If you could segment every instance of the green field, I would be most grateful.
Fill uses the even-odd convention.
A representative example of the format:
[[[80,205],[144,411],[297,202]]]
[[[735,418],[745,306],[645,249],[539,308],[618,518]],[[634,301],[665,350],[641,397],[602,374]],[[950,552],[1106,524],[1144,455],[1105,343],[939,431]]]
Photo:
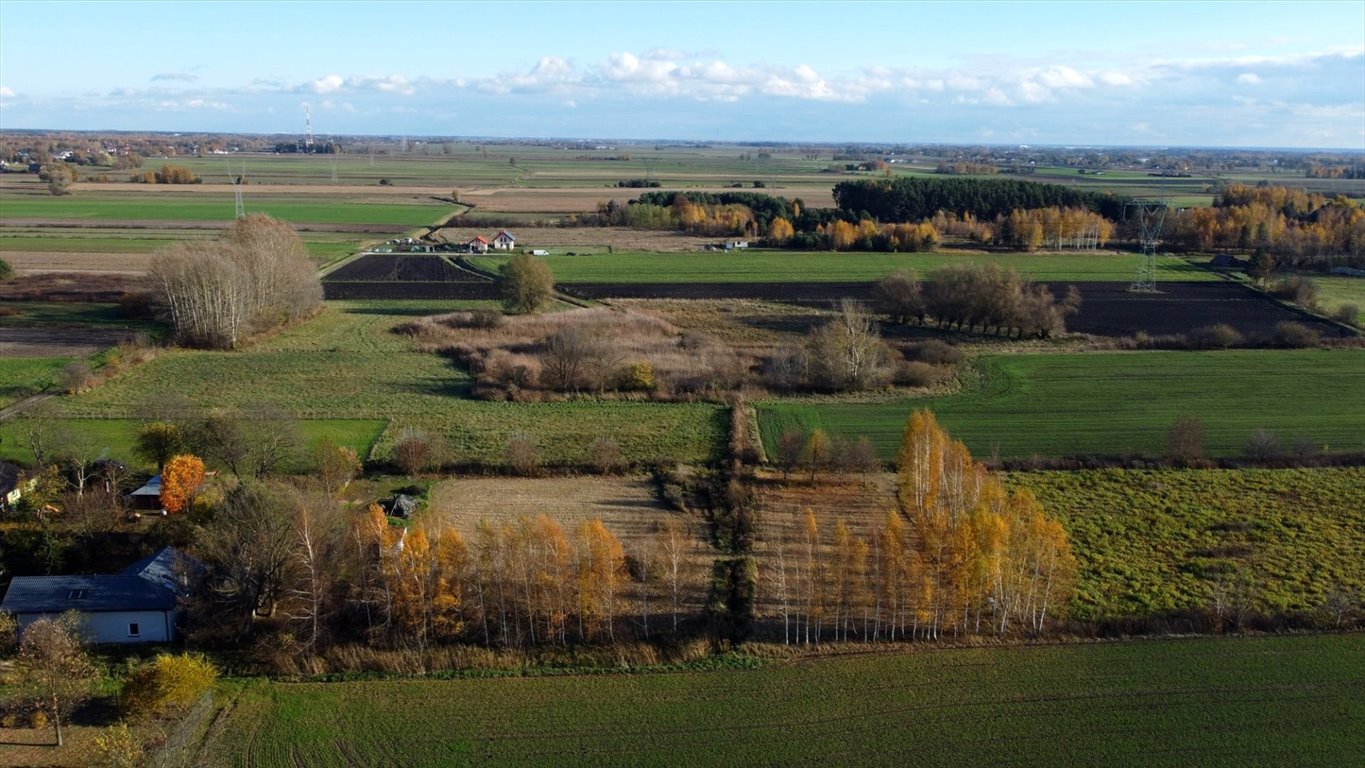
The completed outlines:
[[[1190,639],[1083,645],[925,651],[837,657],[765,666],[759,669],[660,674],[326,683],[228,682],[218,695],[227,701],[225,720],[200,753],[207,765],[251,767],[365,765],[442,766],[668,766],[805,765],[972,766],[1144,765],[1151,766],[1351,765],[1365,753],[1365,636],[1361,635]]]
[[[1134,254],[1094,253],[983,254],[942,252],[914,254],[755,251],[741,252],[695,253],[622,253],[567,256],[557,253],[545,258],[559,284],[615,282],[625,283],[746,282],[872,282],[897,269],[914,269],[922,278],[937,269],[952,265],[994,263],[1014,268],[1021,276],[1035,281],[1126,282],[1133,279],[1140,258]],[[1158,266],[1158,279],[1174,281],[1201,281],[1217,279],[1215,275],[1190,262],[1174,257],[1161,257]],[[484,269],[495,270],[503,263],[503,258],[491,256],[470,259]]]
[[[1365,328],[1365,278],[1311,274],[1310,279],[1319,287],[1319,303],[1326,312],[1332,314],[1341,304],[1354,304],[1357,308],[1356,324]]]
[[[0,409],[23,398],[46,389],[54,384],[58,374],[71,358],[6,358],[0,358]]]
[[[976,456],[1010,458],[1091,455],[1162,455],[1166,431],[1177,416],[1188,413],[1205,421],[1207,450],[1211,456],[1238,456],[1250,433],[1260,427],[1274,431],[1287,451],[1301,438],[1321,450],[1352,452],[1365,450],[1365,350],[1237,350],[1213,352],[1154,351],[1133,353],[1026,354],[984,357],[972,363],[963,392],[939,397],[853,402],[826,399],[763,402],[758,407],[763,441],[771,456],[782,430],[822,427],[834,435],[870,437],[885,460],[894,458],[906,418],[914,408],[930,407],[955,438],[963,440]]]
[[[144,194],[111,194],[103,193],[54,197],[6,197],[0,204],[0,222],[6,219],[45,219],[141,221],[231,220],[234,214],[234,198],[227,194],[221,196],[199,193],[176,195],[162,193]],[[341,199],[309,199],[302,196],[274,197],[253,197],[248,192],[246,206],[248,213],[267,213],[278,219],[294,223],[333,224],[359,224],[392,227],[413,227],[431,224],[454,212],[453,206],[433,203],[421,204],[406,202],[360,202]]]
[[[205,406],[248,407],[268,401],[304,419],[380,421],[390,424],[377,441],[377,456],[383,456],[399,431],[412,426],[445,435],[459,461],[499,462],[510,434],[523,431],[535,437],[547,462],[583,462],[593,441],[604,435],[617,441],[626,457],[635,461],[670,460],[689,462],[710,460],[723,440],[724,410],[716,405],[578,401],[534,405],[467,400],[468,374],[439,355],[415,352],[407,338],[389,332],[393,326],[413,316],[453,310],[474,304],[453,302],[331,302],[321,316],[243,351],[228,353],[173,349],[85,394],[59,399],[48,416],[76,428],[110,429],[108,419],[126,419],[137,413],[141,404],[171,391]],[[116,421],[121,433],[109,436],[111,452],[127,445],[134,422]],[[8,440],[0,444],[0,452],[18,456],[19,447]],[[342,442],[362,443],[366,436],[361,433]]]
[[[1277,614],[1316,610],[1334,588],[1365,595],[1365,468],[1212,470],[1098,470],[1075,472],[1018,472],[1007,475],[1010,485],[1032,489],[1047,510],[1065,525],[1081,568],[1072,615],[1083,620],[1146,616],[1187,609],[1209,609],[1218,586],[1249,580],[1257,609]]]

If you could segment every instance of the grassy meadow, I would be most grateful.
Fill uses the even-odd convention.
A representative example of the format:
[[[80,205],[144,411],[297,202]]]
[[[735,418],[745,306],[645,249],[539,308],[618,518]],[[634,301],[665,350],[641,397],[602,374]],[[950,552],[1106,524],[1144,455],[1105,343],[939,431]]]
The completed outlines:
[[[663,674],[306,683],[251,681],[224,683],[219,693],[225,713],[199,755],[214,768],[355,765],[451,766],[551,766],[778,765],[1055,765],[1236,766],[1286,764],[1306,766],[1345,765],[1365,751],[1365,637],[1358,635],[1168,640],[1102,644],[864,654],[766,665],[757,669]]]
[[[1287,452],[1301,439],[1318,451],[1365,452],[1365,350],[1231,350],[1212,352],[1165,351],[1003,355],[980,358],[968,365],[962,392],[944,396],[856,401],[837,399],[772,400],[758,404],[760,429],[770,456],[783,430],[823,428],[833,435],[870,438],[884,460],[894,459],[906,418],[915,408],[933,408],[940,422],[979,457],[1022,458],[1091,455],[1163,455],[1167,430],[1178,416],[1190,414],[1204,421],[1206,450],[1215,457],[1240,455],[1249,435],[1260,427],[1274,432]]]
[[[417,428],[440,434],[450,442],[456,461],[499,463],[508,438],[521,431],[534,437],[547,463],[583,462],[593,441],[605,435],[617,441],[628,460],[643,461],[670,459],[687,462],[709,460],[723,440],[724,411],[716,405],[576,401],[528,404],[467,400],[468,374],[441,356],[414,351],[409,339],[390,332],[394,326],[414,316],[482,305],[468,302],[330,302],[320,316],[236,353],[172,349],[84,394],[59,399],[44,416],[74,430],[98,430],[117,456],[128,445],[140,406],[171,391],[205,407],[249,407],[269,402],[303,419],[356,424],[356,430],[339,441],[360,447],[373,443],[375,455],[382,458],[403,428]],[[0,454],[23,458],[21,447],[8,439],[0,444]],[[388,425],[378,437],[371,434],[372,423]],[[14,424],[0,425],[0,437],[17,429]]]
[[[627,252],[568,255],[558,252],[544,258],[558,283],[672,283],[705,282],[734,283],[757,282],[872,282],[897,269],[914,270],[922,277],[939,268],[963,264],[997,264],[1015,269],[1020,275],[1034,281],[1125,282],[1133,280],[1140,258],[1132,253],[1003,253],[999,254],[939,252],[898,254],[752,250],[739,252],[663,253]],[[1215,275],[1184,259],[1166,256],[1158,261],[1158,279],[1172,281],[1200,281],[1218,279]],[[485,269],[496,270],[505,260],[500,256],[473,257],[472,261]]]
[[[1071,615],[1082,620],[1143,616],[1180,610],[1209,608],[1220,585],[1252,583],[1257,607],[1278,614],[1318,609],[1332,590],[1365,591],[1365,467],[1346,468],[1209,470],[1135,470],[1111,469],[1076,472],[1016,472],[1006,475],[1010,485],[1029,489],[1066,528],[1079,564],[1079,581]]]

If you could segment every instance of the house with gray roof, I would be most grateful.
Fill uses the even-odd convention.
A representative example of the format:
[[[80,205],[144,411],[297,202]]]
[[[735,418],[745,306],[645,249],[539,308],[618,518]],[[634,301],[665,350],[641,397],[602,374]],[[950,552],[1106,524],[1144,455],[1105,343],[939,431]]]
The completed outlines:
[[[120,574],[14,577],[0,605],[0,610],[14,614],[21,633],[30,624],[42,618],[54,618],[72,610],[82,615],[84,631],[92,642],[116,644],[169,642],[175,641],[180,598],[186,596],[204,567],[198,562],[172,548],[168,547],[131,565]]]

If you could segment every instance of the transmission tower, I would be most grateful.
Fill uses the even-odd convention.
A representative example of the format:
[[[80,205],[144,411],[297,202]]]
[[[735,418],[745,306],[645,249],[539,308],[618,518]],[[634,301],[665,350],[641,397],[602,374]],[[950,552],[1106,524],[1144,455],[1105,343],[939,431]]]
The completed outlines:
[[[234,182],[235,202],[235,219],[244,219],[246,216],[242,190],[242,186],[245,180],[245,161],[243,161],[241,175],[237,177]],[[232,170],[229,164],[229,172]]]
[[[311,152],[313,147],[314,141],[311,123],[311,108],[309,104],[305,104],[305,125],[306,129],[305,140],[305,152]]]
[[[1139,238],[1142,253],[1136,277],[1129,290],[1133,292],[1156,293],[1156,266],[1157,250],[1168,206],[1164,200],[1144,199],[1137,199],[1125,204],[1125,214],[1130,210],[1136,211]]]
[[[331,182],[336,185],[337,182],[337,162],[335,154],[332,154],[331,171]]]

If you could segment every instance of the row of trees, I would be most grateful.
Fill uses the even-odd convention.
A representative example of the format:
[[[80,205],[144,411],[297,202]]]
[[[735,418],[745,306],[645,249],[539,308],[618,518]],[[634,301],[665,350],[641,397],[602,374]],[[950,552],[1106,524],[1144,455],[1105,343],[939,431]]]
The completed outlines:
[[[864,535],[855,535],[844,518],[824,519],[812,509],[805,510],[799,529],[772,543],[764,580],[782,620],[784,642],[807,644],[823,641],[929,639],[951,636],[1043,631],[1049,619],[1062,617],[1074,591],[1076,564],[1062,526],[1048,517],[1029,491],[1006,492],[1003,481],[973,461],[965,446],[948,438],[929,411],[918,411],[908,419],[898,460],[898,510],[888,512],[880,525]]]
[[[482,521],[469,542],[454,528],[393,527],[378,504],[356,514],[348,513],[324,487],[249,481],[231,491],[198,529],[197,552],[211,568],[205,596],[196,613],[199,638],[236,642],[251,638],[261,617],[282,619],[307,652],[344,641],[421,651],[437,643],[468,642],[504,647],[616,641],[626,636],[648,637],[670,625],[675,631],[694,603],[692,563],[689,559],[693,538],[681,519],[670,517],[629,556],[619,539],[598,520],[583,520],[569,531],[547,515],[495,523]],[[629,616],[636,617],[628,629],[619,624]]]
[[[302,241],[289,225],[262,214],[255,214],[234,222],[217,242],[183,242],[158,251],[153,257],[149,270],[156,287],[158,301],[165,307],[180,343],[215,349],[234,349],[249,335],[298,320],[318,310],[322,296],[321,285]]]
[[[893,321],[903,323],[913,320],[922,325],[933,319],[939,327],[974,328],[1019,336],[1034,335],[1045,338],[1064,331],[1066,317],[1078,311],[1081,301],[1079,291],[1073,286],[1069,287],[1065,297],[1059,300],[1046,285],[1031,283],[1021,278],[1013,269],[994,264],[980,265],[953,265],[933,272],[928,283],[921,282],[915,272],[906,270],[896,271],[879,280],[874,289],[876,307]]]
[[[1365,266],[1365,209],[1358,203],[1341,196],[1330,199],[1296,189],[1231,185],[1215,201],[1214,207],[1186,209],[1172,217],[1169,241],[1180,247],[1199,250],[1222,249],[1257,250],[1273,256],[1286,265],[1303,268],[1325,267],[1345,264]]]
[[[132,175],[129,180],[135,183],[158,184],[198,184],[202,182],[201,178],[195,175],[191,169],[180,165],[164,165],[157,171],[147,171]]]

